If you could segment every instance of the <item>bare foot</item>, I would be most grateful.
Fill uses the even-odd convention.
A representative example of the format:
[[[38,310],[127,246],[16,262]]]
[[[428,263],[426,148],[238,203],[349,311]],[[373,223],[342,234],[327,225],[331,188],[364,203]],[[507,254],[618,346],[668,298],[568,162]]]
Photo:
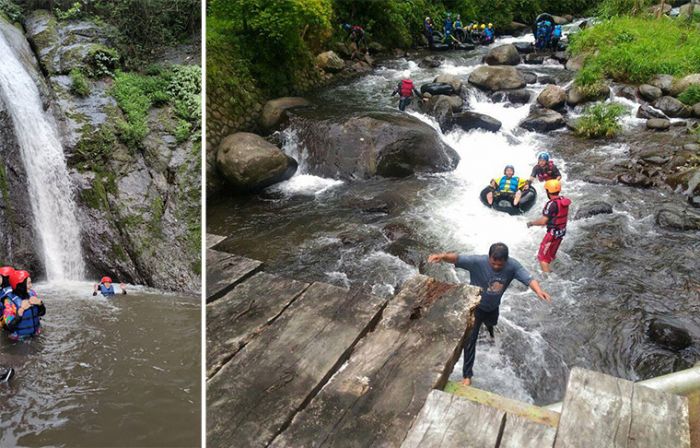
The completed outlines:
[[[470,386],[471,384],[471,378],[464,378],[461,384],[465,386]]]

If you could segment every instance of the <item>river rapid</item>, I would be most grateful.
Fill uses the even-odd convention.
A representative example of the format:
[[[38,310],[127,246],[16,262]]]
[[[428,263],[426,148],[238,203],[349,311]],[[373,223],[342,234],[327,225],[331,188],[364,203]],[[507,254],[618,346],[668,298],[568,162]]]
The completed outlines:
[[[685,199],[669,191],[591,184],[584,180],[586,175],[596,175],[598,166],[628,159],[630,146],[644,143],[644,121],[634,118],[637,104],[622,98],[611,98],[627,106],[623,135],[611,141],[577,139],[566,129],[546,134],[531,133],[517,126],[529,114],[531,104],[494,103],[482,92],[468,88],[468,109],[495,117],[504,124],[499,132],[453,130],[444,135],[432,118],[414,110],[407,112],[432,125],[462,158],[454,172],[394,179],[375,178],[350,182],[314,176],[304,165],[304,149],[293,126],[279,135],[285,151],[301,163],[295,177],[254,196],[220,198],[207,204],[208,232],[230,236],[220,247],[265,262],[268,271],[308,281],[323,281],[345,287],[362,288],[380,295],[392,295],[404,280],[419,272],[452,281],[468,281],[468,274],[447,266],[426,265],[425,259],[430,252],[453,251],[482,254],[497,240],[507,243],[513,256],[531,270],[554,299],[552,304],[545,303],[515,281],[504,296],[495,340],[482,333],[476,353],[474,386],[525,401],[544,404],[562,400],[569,370],[576,365],[636,381],[689,366],[700,359],[700,288],[698,257],[700,240],[698,232],[671,231],[656,226],[653,213],[664,204]],[[528,176],[540,150],[548,150],[563,173],[563,194],[573,200],[572,216],[584,201],[603,200],[613,205],[614,213],[569,222],[568,231],[549,276],[539,272],[536,255],[544,228],[526,228],[526,222],[538,216],[547,198],[539,184],[538,204],[525,215],[514,217],[485,208],[477,196],[490,179],[501,175],[505,164],[514,164],[517,175]],[[439,68],[420,68],[416,62],[423,56],[386,60],[370,73],[348,83],[320,91],[309,99],[318,106],[314,113],[322,116],[337,111],[396,111],[397,98],[389,96],[399,79],[410,76],[418,87],[443,73],[455,74],[465,81],[489,49],[482,47],[470,52],[456,51],[439,54],[446,59]],[[664,318],[689,330],[694,345],[676,352],[652,342],[647,335],[651,320]],[[518,69],[554,76],[560,86],[566,86],[574,75],[557,62],[551,60],[542,65],[519,65]],[[528,85],[533,102],[545,85]],[[500,39],[493,45],[533,39],[529,37]],[[451,378],[461,379],[461,359]],[[576,117],[582,109],[569,109],[568,117]]]

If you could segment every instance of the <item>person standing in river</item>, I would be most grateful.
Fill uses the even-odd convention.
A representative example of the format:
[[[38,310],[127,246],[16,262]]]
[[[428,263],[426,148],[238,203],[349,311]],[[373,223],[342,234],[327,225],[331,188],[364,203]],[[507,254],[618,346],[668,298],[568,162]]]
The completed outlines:
[[[102,294],[103,297],[112,297],[116,295],[114,286],[110,277],[105,276],[101,280],[99,284],[95,284],[93,291],[93,296],[97,296],[98,292]],[[121,294],[125,295],[127,294],[124,283],[120,283]]]
[[[400,98],[399,105],[398,104],[399,110],[404,111],[407,106],[410,105],[412,97],[415,93],[416,97],[421,98],[420,92],[415,88],[412,79],[402,79],[398,84],[396,88],[392,93],[392,97],[399,93]]]
[[[8,295],[3,308],[3,319],[5,327],[10,333],[9,338],[16,341],[26,339],[41,333],[41,316],[45,315],[46,309],[42,301],[32,289],[32,284],[29,272],[22,270],[13,270],[9,278],[12,291]]]
[[[544,207],[541,217],[533,221],[527,222],[527,227],[536,226],[546,226],[547,230],[540,246],[537,257],[543,272],[551,272],[550,264],[556,258],[556,254],[563,238],[566,232],[566,227],[568,216],[568,212],[571,200],[560,195],[561,187],[560,181],[556,179],[550,179],[545,182],[545,188],[549,200]]]
[[[508,247],[503,243],[496,243],[491,245],[488,255],[460,255],[456,253],[449,253],[431,254],[427,259],[432,263],[447,262],[470,272],[470,284],[481,288],[481,300],[475,312],[474,326],[467,342],[464,347],[463,378],[463,385],[471,385],[476,345],[481,325],[485,324],[489,333],[493,338],[493,327],[498,323],[500,300],[514,278],[528,286],[541,299],[547,302],[551,302],[551,296],[540,288],[539,282],[516,260],[509,257]]]

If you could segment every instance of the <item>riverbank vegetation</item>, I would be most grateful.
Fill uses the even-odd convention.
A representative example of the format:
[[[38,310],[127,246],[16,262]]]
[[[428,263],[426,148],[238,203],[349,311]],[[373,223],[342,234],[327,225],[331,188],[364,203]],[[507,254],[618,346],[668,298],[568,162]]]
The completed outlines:
[[[615,103],[597,103],[587,108],[585,112],[577,121],[575,127],[575,131],[577,135],[588,138],[595,138],[602,137],[609,138],[613,137],[620,131],[621,127],[619,120],[627,111],[621,104]]]

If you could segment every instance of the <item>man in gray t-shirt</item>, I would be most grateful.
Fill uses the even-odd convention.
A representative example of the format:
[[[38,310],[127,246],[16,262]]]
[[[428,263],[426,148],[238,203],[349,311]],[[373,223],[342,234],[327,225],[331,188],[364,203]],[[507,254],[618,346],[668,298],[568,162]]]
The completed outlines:
[[[475,357],[475,349],[480,328],[482,323],[486,325],[489,332],[493,337],[493,328],[497,323],[501,298],[513,279],[515,279],[528,286],[536,293],[539,298],[548,302],[552,300],[550,295],[541,289],[539,284],[518,261],[508,258],[508,247],[502,243],[495,243],[490,247],[488,256],[473,255],[469,256],[453,253],[433,254],[428,257],[428,261],[433,263],[447,262],[470,272],[470,284],[480,287],[482,291],[480,303],[475,312],[475,322],[468,341],[464,347],[463,384],[470,385],[473,374],[473,365]]]

